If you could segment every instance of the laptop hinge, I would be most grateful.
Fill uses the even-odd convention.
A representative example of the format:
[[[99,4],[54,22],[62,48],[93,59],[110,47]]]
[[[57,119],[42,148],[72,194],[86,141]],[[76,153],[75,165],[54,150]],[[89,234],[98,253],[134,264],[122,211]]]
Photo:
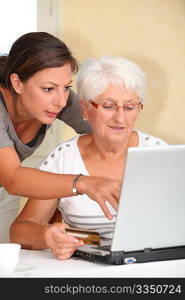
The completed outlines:
[[[151,252],[152,249],[150,248],[144,248],[144,252],[146,253]]]

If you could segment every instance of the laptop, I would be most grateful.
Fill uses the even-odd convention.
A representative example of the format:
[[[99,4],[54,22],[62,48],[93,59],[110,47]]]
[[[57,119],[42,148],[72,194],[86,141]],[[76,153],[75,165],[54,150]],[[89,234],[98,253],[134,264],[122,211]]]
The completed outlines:
[[[108,241],[108,245],[95,246],[91,245],[85,245],[80,247],[75,251],[74,256],[92,261],[118,265],[121,264],[138,263],[167,260],[181,259],[185,258],[185,145],[166,145],[168,146],[143,148],[132,147],[128,149],[128,153],[122,186],[117,217],[112,240]]]

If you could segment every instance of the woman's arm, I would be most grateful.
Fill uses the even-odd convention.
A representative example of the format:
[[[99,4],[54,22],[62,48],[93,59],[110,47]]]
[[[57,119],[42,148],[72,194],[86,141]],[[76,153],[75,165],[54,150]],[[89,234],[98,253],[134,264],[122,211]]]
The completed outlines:
[[[48,224],[57,207],[58,202],[56,199],[45,201],[45,205],[41,200],[31,199],[26,202],[24,207],[21,212],[15,220],[11,226],[10,231],[10,238],[12,242],[16,242],[21,244],[22,248],[29,249],[44,249],[48,248],[45,239],[45,232],[50,225]]]
[[[73,196],[72,187],[74,175],[68,175],[56,174],[35,169],[21,166],[19,158],[15,150],[11,147],[8,147],[0,149],[0,184],[11,194],[23,196],[36,199],[57,199],[63,197]],[[98,202],[107,217],[111,220],[111,215],[106,205],[107,200],[117,211],[120,191],[120,182],[98,177],[86,176],[81,176],[77,182],[77,186],[79,193],[88,195],[92,199]]]
[[[77,247],[83,245],[83,242],[75,238],[76,237],[68,236],[65,232],[65,228],[70,226],[61,223],[49,224],[48,223],[55,211],[58,203],[58,200],[55,199],[46,201],[44,206],[42,200],[33,199],[29,199],[23,209],[11,226],[10,231],[10,238],[11,242],[20,243],[22,248],[35,250],[42,249],[48,249],[48,248],[52,251],[53,255],[60,259],[66,259],[71,257]]]

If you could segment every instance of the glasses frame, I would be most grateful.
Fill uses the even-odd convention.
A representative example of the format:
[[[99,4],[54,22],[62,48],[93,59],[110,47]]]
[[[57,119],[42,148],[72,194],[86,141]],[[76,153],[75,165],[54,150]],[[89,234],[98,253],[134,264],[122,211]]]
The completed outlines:
[[[99,104],[91,100],[90,99],[90,103],[97,109],[99,105],[102,106],[102,105],[100,102]],[[116,112],[121,108],[123,108],[124,113],[125,112],[129,112],[124,110],[124,109],[126,106],[127,105],[119,106],[116,104],[117,108],[115,111],[113,110],[112,112]],[[136,104],[140,109],[141,111],[143,108],[143,103],[140,102]]]

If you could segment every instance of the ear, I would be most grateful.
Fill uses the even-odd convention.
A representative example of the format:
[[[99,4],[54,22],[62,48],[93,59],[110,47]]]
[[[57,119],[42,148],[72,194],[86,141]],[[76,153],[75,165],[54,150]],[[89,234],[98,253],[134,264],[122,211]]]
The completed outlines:
[[[16,73],[12,73],[10,76],[10,80],[13,88],[17,94],[20,94],[22,90],[23,84],[19,78],[19,77]]]
[[[81,100],[80,103],[82,111],[84,118],[84,120],[88,120],[88,102],[83,100]]]

